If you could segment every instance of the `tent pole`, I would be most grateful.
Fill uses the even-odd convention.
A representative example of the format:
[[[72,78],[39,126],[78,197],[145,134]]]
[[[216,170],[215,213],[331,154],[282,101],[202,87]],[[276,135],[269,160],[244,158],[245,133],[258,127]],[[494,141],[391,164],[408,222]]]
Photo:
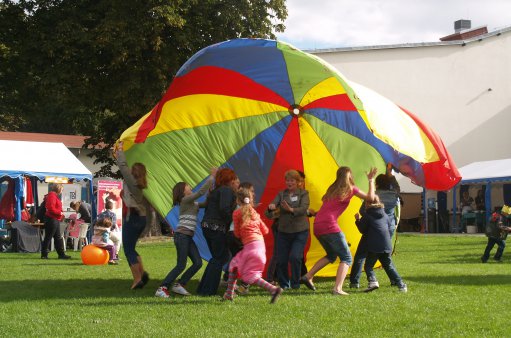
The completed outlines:
[[[453,206],[452,213],[453,221],[452,219],[453,227],[453,233],[455,228],[457,231],[457,209],[456,204],[457,206],[456,199],[456,187],[458,186],[454,186],[453,189]]]
[[[491,199],[491,190],[492,186],[490,181],[489,180],[486,184],[485,197],[485,213],[486,221],[488,221],[490,217],[492,211],[491,208],[492,204]]]
[[[423,211],[423,215],[424,225],[423,230],[426,234],[428,231],[428,214],[426,196],[426,188],[423,188],[422,196],[423,202],[423,207],[422,205]]]
[[[14,179],[14,184],[15,206],[15,220],[20,221],[21,221],[22,202],[24,187],[24,178],[23,176],[19,176]]]

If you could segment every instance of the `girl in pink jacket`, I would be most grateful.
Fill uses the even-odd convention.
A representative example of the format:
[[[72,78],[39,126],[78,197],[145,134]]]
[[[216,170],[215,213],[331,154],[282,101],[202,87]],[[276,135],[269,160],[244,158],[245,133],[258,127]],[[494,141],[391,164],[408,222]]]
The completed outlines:
[[[226,300],[233,300],[234,296],[234,291],[238,276],[247,284],[254,284],[264,288],[269,291],[272,296],[271,303],[275,303],[282,292],[282,288],[278,287],[272,285],[262,278],[262,273],[265,267],[266,259],[265,245],[263,236],[268,233],[268,228],[262,220],[257,212],[253,207],[254,197],[253,193],[248,189],[244,188],[240,188],[237,195],[240,208],[236,209],[233,214],[234,230],[234,236],[240,239],[243,244],[243,248],[231,261],[229,268],[229,276],[227,289],[223,297]]]

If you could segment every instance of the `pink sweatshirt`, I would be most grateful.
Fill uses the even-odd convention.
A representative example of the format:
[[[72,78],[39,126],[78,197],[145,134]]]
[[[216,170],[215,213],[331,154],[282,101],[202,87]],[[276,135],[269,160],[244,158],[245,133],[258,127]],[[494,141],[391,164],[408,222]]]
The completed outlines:
[[[338,199],[331,199],[324,201],[320,209],[317,213],[315,217],[314,226],[314,234],[317,238],[322,235],[341,232],[337,220],[341,214],[345,211],[349,204],[352,197],[359,191],[359,187],[353,186],[352,192],[349,196],[342,200]]]
[[[253,241],[259,240],[264,241],[263,235],[267,235],[269,231],[265,223],[261,219],[259,214],[251,207],[252,214],[252,218],[247,224],[243,224],[241,208],[236,209],[233,213],[234,231],[234,236],[241,239],[242,243],[245,245]]]

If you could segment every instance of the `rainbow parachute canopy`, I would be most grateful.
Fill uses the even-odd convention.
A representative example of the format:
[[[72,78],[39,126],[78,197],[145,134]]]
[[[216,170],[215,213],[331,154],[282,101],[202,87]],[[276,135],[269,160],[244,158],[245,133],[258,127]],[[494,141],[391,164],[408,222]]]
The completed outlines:
[[[151,111],[123,133],[121,138],[129,165],[139,161],[147,166],[149,186],[144,193],[155,209],[175,227],[177,223],[177,211],[172,205],[172,188],[178,181],[185,181],[196,190],[204,183],[212,166],[233,168],[242,181],[252,182],[255,186],[261,213],[284,185],[284,172],[290,169],[302,170],[306,176],[306,189],[310,192],[311,208],[318,210],[327,187],[334,181],[337,168],[342,165],[351,167],[357,185],[363,190],[367,190],[367,181],[364,172],[375,165],[380,173],[385,171],[385,164],[390,162],[398,171],[407,176],[416,184],[434,190],[447,190],[454,186],[461,178],[440,137],[414,115],[374,92],[347,79],[331,66],[317,57],[301,51],[286,43],[260,39],[236,39],[212,45],[198,52],[183,65],[163,97]],[[354,214],[362,203],[354,198],[339,221],[354,253],[360,236],[354,224]],[[316,240],[312,237],[307,255],[309,265],[324,254]],[[210,257],[199,227],[195,239],[204,258]],[[332,274],[333,268],[322,271],[325,275]],[[272,240],[268,237],[267,243],[270,253]]]

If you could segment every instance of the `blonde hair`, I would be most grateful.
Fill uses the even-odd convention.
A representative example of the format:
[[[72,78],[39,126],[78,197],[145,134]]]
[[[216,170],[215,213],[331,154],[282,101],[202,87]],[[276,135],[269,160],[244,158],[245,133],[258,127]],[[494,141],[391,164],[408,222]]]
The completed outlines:
[[[242,223],[241,227],[243,227],[252,219],[253,213],[252,203],[253,203],[252,199],[252,195],[250,190],[251,189],[242,187],[238,189],[237,196],[240,206],[240,208],[242,216]]]
[[[285,176],[284,174],[286,180],[289,179],[293,179],[297,181],[297,183],[301,181],[302,179],[302,178],[298,171],[294,170],[289,170],[285,172]]]
[[[63,190],[63,184],[57,183],[50,183],[49,186],[49,190],[54,192],[58,193]]]
[[[146,167],[141,163],[138,162],[134,164],[133,165],[131,169],[131,173],[136,182],[136,186],[140,189],[144,189],[147,188],[147,174]]]
[[[373,208],[383,208],[384,206],[383,202],[382,204],[381,202],[378,195],[375,195],[375,196],[372,202],[369,202],[371,203],[366,202],[366,209]]]
[[[345,166],[341,166],[337,171],[336,176],[336,180],[330,185],[325,194],[322,198],[322,201],[339,198],[341,200],[345,199],[351,194],[353,189],[354,183],[351,173],[351,169]]]

